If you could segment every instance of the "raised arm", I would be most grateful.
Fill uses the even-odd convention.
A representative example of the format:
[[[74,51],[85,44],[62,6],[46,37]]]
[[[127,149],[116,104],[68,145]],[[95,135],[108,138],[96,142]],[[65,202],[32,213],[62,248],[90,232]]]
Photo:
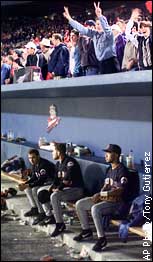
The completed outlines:
[[[64,14],[63,12],[64,17],[68,20],[71,26],[79,31],[82,35],[86,35],[90,37],[93,37],[94,33],[95,35],[95,30],[89,29],[85,27],[81,24],[75,20],[73,20],[69,12],[68,7],[65,7],[64,5]]]
[[[102,9],[100,7],[100,2],[98,2],[97,6],[95,2],[94,1],[95,13],[98,18],[101,16],[102,16]]]
[[[134,22],[137,22],[138,23],[141,12],[141,10],[137,8],[136,8],[132,11],[131,16],[126,26],[125,35],[126,35],[126,39],[129,40],[138,48],[138,42],[136,38],[135,38],[133,34],[131,34],[131,30],[134,24]]]
[[[107,18],[106,17],[102,15],[102,9],[100,7],[100,2],[98,2],[97,6],[95,2],[94,1],[95,13],[96,15],[100,21],[101,24],[103,29],[107,36],[109,36],[113,37],[113,34],[111,28],[108,23],[107,20]]]
[[[64,5],[64,10],[63,15],[69,22],[72,18],[69,12],[68,7],[65,7]]]

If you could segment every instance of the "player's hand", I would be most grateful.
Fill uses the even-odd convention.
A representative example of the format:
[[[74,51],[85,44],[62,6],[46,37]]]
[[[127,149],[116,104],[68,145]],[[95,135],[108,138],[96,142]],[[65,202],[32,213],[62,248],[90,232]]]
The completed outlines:
[[[29,187],[28,184],[26,184],[22,183],[18,185],[18,187],[20,191],[24,191],[25,189]]]
[[[95,203],[99,202],[100,197],[100,193],[97,193],[93,195],[92,198],[93,203]]]

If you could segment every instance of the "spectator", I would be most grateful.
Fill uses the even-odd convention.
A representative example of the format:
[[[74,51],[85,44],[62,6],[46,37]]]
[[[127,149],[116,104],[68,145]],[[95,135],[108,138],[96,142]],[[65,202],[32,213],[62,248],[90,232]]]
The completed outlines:
[[[126,36],[125,32],[126,28],[126,23],[123,19],[119,19],[116,23],[116,25],[118,25],[120,27],[121,31],[121,33],[124,39],[126,40]]]
[[[102,218],[107,215],[111,215],[121,208],[122,203],[127,201],[128,195],[128,170],[123,164],[119,162],[119,157],[121,153],[121,149],[118,145],[110,144],[102,151],[105,151],[105,158],[106,162],[110,164],[110,166],[107,171],[107,176],[105,180],[104,186],[102,187],[101,192],[96,194],[92,197],[84,198],[76,202],[76,208],[79,219],[81,224],[82,230],[80,234],[74,237],[74,240],[79,242],[83,240],[88,239],[92,237],[92,231],[89,226],[88,211],[91,210],[91,214],[96,228],[98,239],[96,243],[92,249],[95,251],[102,251],[104,247],[106,247],[107,243],[102,222]],[[117,196],[108,201],[101,198],[101,194],[103,191],[120,192]]]
[[[10,75],[11,68],[11,64],[7,62],[10,60],[9,59],[8,57],[8,61],[6,57],[5,62],[2,62],[2,57],[1,60],[1,84],[6,84],[5,80],[8,79],[9,79]],[[10,61],[11,63],[11,60]]]
[[[152,25],[151,25],[150,21],[141,21],[140,24],[140,29],[142,33],[142,36],[138,36],[138,60],[139,70],[147,70],[152,69],[152,34],[151,29]]]
[[[34,66],[39,67],[41,68],[41,72],[43,67],[46,63],[46,60],[44,56],[41,51],[37,49],[36,44],[35,46],[34,42],[30,42],[25,46],[27,49],[27,54],[28,52],[26,66]]]
[[[97,58],[96,58],[94,46],[93,41],[93,39],[87,36],[80,35],[78,44],[79,46],[81,57],[81,65],[84,72],[84,75],[97,75],[99,71],[98,62]],[[95,29],[95,21],[91,20],[86,20],[84,24],[87,28],[91,29]]]
[[[82,73],[81,60],[80,52],[78,44],[79,40],[79,33],[76,29],[72,29],[74,30],[71,30],[70,37],[70,42],[69,46],[70,46],[70,57],[69,68],[70,74],[73,78],[74,77],[82,76],[83,72]]]
[[[27,59],[26,66],[37,66],[38,68],[39,64],[39,56],[37,55],[36,54],[37,49],[35,44],[32,42],[28,42],[27,46],[26,44],[25,47],[27,50]]]
[[[28,151],[28,156],[29,160],[32,165],[32,170],[30,179],[24,183],[21,183],[19,186],[20,190],[24,190],[31,206],[31,209],[24,214],[25,217],[32,216],[38,216],[39,220],[43,220],[45,216],[44,211],[41,204],[38,200],[37,193],[38,189],[44,185],[51,184],[54,178],[54,171],[55,173],[54,165],[53,163],[47,160],[40,157],[39,152],[38,150],[34,149],[30,149],[29,153]],[[33,223],[34,225],[35,223],[35,219]]]
[[[13,56],[12,54],[15,63],[17,63],[20,67],[24,67],[24,64],[23,66],[22,62],[21,58],[22,60],[22,55],[23,51],[18,50],[20,49],[15,49],[13,52]]]
[[[122,64],[122,71],[128,71],[132,70],[133,71],[138,70],[138,62],[137,58],[138,54],[138,43],[137,39],[138,33],[138,23],[136,22],[132,22],[132,25],[131,23],[130,19],[127,25],[127,28],[129,28],[130,23],[132,26],[130,32],[131,32],[130,34],[126,34],[127,36],[127,42],[125,46],[123,59]]]
[[[136,8],[132,10],[131,16],[126,26],[125,35],[127,40],[130,40],[134,45],[135,46],[138,48],[138,44],[137,37],[138,31],[139,21],[141,18],[141,10],[137,8]]]
[[[64,39],[64,43],[68,46],[69,42],[70,44],[70,39],[69,30],[66,30],[64,36],[63,35]]]
[[[122,63],[124,52],[124,50],[126,42],[125,38],[122,36],[120,27],[116,24],[113,24],[111,27],[114,37],[116,48],[117,57],[120,65],[120,69],[121,69]]]
[[[49,39],[45,38],[44,37],[40,43],[39,42],[40,46],[40,47],[42,51],[42,52],[45,57],[47,61],[48,62],[51,52],[52,54],[53,49],[51,48],[51,44]]]
[[[80,167],[78,163],[75,159],[71,157],[66,155],[66,144],[53,142],[51,145],[52,155],[52,156],[54,160],[58,160],[56,164],[55,170],[55,179],[49,190],[50,194],[51,194],[50,198],[53,211],[55,217],[56,225],[55,230],[52,232],[51,237],[55,237],[61,233],[65,230],[65,225],[63,221],[62,212],[61,202],[71,201],[73,200],[77,200],[83,197],[84,191],[83,186],[84,188],[84,185],[81,171]],[[50,220],[52,224],[54,220],[49,201],[45,203],[44,199],[46,196],[46,192],[44,191],[39,191],[38,197],[41,203],[42,202],[43,202],[44,210],[46,210],[46,215],[48,215],[48,220],[44,223],[48,223]]]
[[[14,62],[14,60],[12,55],[8,55],[5,59],[6,65],[1,69],[4,70],[5,68],[5,75],[2,70],[2,72],[3,75],[1,76],[5,78],[5,84],[9,84],[13,83],[14,69],[18,68],[17,67],[17,64],[15,67]],[[7,77],[9,78],[6,78]]]
[[[60,34],[56,34],[56,33],[52,35],[52,42],[54,46],[54,49],[50,56],[50,58],[48,64],[48,72],[49,72],[55,77],[64,78],[68,75],[69,65],[69,53],[68,49],[64,43],[62,41],[62,37]]]
[[[125,47],[123,60],[122,67],[122,71],[137,70],[138,70],[138,58],[137,60],[138,52],[138,22],[140,18],[141,14],[141,10],[137,8],[136,8],[132,10],[131,16],[126,26],[125,34],[126,36],[127,42]]]
[[[96,30],[93,30],[85,27],[76,21],[72,19],[70,15],[67,7],[64,7],[64,11],[66,11],[62,14],[67,18],[71,26],[79,31],[81,34],[86,35],[92,38],[94,44],[96,56],[99,62],[100,73],[103,74],[111,73],[115,73],[120,71],[119,67],[119,63],[117,58],[116,55],[115,45],[111,28],[108,24],[106,17],[103,16],[101,8],[99,6],[99,2],[97,7],[95,3],[94,2],[96,17],[97,15],[96,26]]]
[[[41,67],[42,75],[43,79],[46,79],[48,71],[48,62],[51,54],[53,50],[53,48],[51,48],[50,40],[46,38],[43,38],[41,42],[40,41],[40,46],[42,53],[44,56],[44,60],[42,68]]]
[[[24,67],[26,66],[27,59],[28,53],[27,54],[27,50],[25,47],[20,49],[22,51],[22,55],[20,59]]]

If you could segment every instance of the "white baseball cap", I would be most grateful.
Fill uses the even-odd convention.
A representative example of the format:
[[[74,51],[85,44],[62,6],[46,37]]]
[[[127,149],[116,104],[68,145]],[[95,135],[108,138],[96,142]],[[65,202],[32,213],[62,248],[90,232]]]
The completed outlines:
[[[42,45],[49,47],[51,46],[50,41],[49,39],[45,38],[44,37],[40,43]]]
[[[28,42],[27,45],[25,45],[26,48],[30,48],[37,49],[37,48],[34,42],[30,41],[32,42]]]

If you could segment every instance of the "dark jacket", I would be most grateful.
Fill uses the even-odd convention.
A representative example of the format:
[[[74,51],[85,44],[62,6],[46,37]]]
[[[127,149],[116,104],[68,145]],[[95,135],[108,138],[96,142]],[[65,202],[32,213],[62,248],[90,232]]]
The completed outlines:
[[[65,187],[84,187],[83,179],[80,167],[77,161],[73,158],[66,155],[65,156],[64,160],[60,163],[59,160],[56,164],[55,169],[55,179],[52,187],[55,188],[59,188],[57,189],[61,190]],[[68,182],[68,186],[63,183],[63,179],[64,180]]]
[[[66,77],[68,75],[69,65],[69,51],[65,44],[62,43],[57,46],[56,46],[51,54],[48,64],[48,72],[52,73],[53,71],[55,75],[56,76]]]
[[[47,184],[51,184],[52,181],[53,183],[55,172],[55,165],[51,162],[45,159],[41,158],[38,164],[34,166],[32,166],[32,170],[31,177],[26,183],[27,185],[28,183],[31,188],[37,186],[41,186]]]
[[[110,187],[109,190],[113,189],[115,187],[121,188],[123,189],[122,198],[124,202],[127,202],[129,198],[129,185],[130,187],[129,180],[129,172],[127,168],[121,162],[116,169],[112,169],[111,165],[107,170],[106,177],[106,179],[110,179],[109,182],[110,184],[107,185],[107,187]]]
[[[43,64],[44,66],[45,59],[44,55],[38,50],[35,54],[31,55],[28,55],[27,58],[26,66],[36,66],[42,68]]]
[[[120,34],[119,34],[115,40],[116,48],[117,57],[120,65],[120,69],[122,66],[122,62],[124,54],[124,50],[126,43],[126,41],[124,37]]]
[[[80,36],[78,43],[79,48],[81,56],[81,66],[84,67],[90,66],[97,67],[98,67],[98,61],[96,57],[95,52],[93,41],[92,39],[86,36]]]
[[[139,70],[143,70],[152,69],[152,32],[149,37],[146,40],[144,36],[138,36],[138,51],[139,57],[138,55],[139,61],[138,59]],[[147,42],[148,41],[149,45],[148,43],[149,50],[147,52],[147,56],[148,58],[146,60],[148,63],[148,60],[149,56],[151,60],[151,64],[149,64],[145,65],[144,62],[144,58],[145,54],[144,53],[144,49],[148,49],[146,48]]]

